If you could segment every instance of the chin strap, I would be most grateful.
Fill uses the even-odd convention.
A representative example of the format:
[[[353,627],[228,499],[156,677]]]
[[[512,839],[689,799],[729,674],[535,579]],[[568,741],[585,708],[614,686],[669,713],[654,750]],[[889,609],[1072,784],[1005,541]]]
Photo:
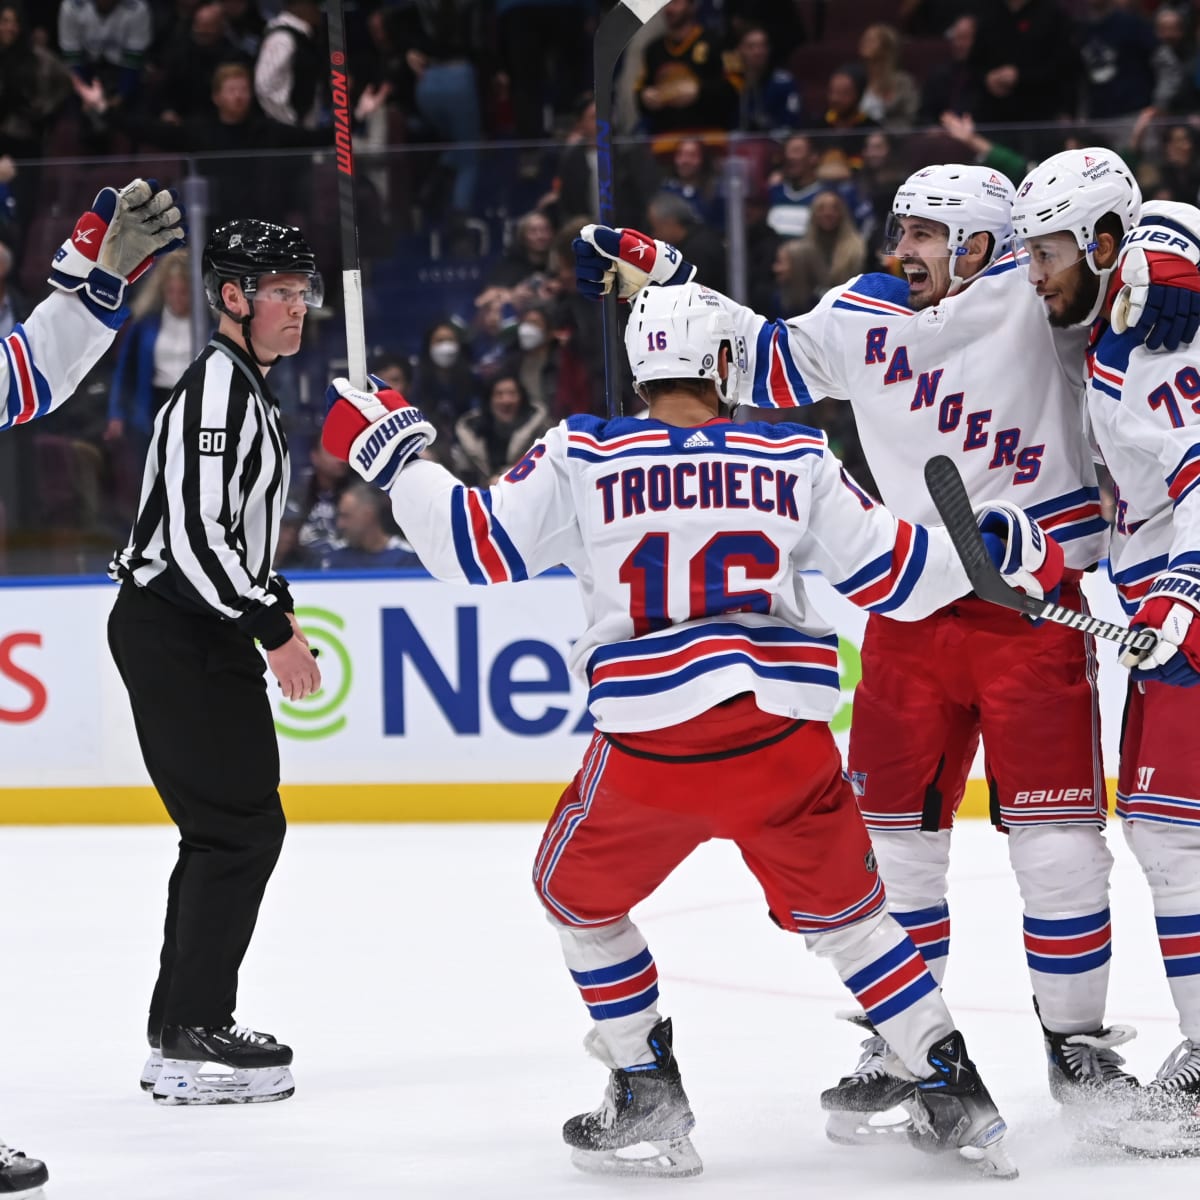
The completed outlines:
[[[1099,316],[1105,307],[1109,297],[1110,281],[1114,268],[1093,268],[1094,273],[1098,276],[1098,285],[1096,299],[1087,317],[1077,323],[1084,327],[1090,327]],[[1091,256],[1088,256],[1089,267],[1091,264]]]
[[[247,297],[248,309],[247,315],[240,319],[240,326],[244,342],[248,352],[255,363],[260,369],[270,368],[276,360],[265,362],[259,358],[253,346],[250,329],[254,314],[254,302],[251,297]]]

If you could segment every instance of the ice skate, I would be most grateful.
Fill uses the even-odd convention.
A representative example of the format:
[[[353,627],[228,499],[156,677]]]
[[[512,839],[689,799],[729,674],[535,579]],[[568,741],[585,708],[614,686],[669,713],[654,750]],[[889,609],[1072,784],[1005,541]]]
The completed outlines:
[[[909,1119],[901,1104],[912,1094],[916,1081],[894,1073],[897,1063],[886,1042],[862,1012],[841,1012],[839,1016],[870,1032],[870,1036],[861,1043],[862,1053],[857,1066],[834,1087],[824,1091],[820,1098],[822,1108],[827,1111],[826,1134],[831,1141],[845,1145],[872,1145],[889,1144],[894,1138],[907,1138]]]
[[[26,1156],[20,1151],[12,1149],[0,1142],[0,1199],[11,1200],[34,1196],[48,1180],[48,1170],[43,1162]]]
[[[954,1031],[930,1049],[927,1059],[934,1072],[930,1078],[918,1081],[905,1105],[911,1116],[909,1140],[917,1148],[933,1153],[955,1149],[986,1176],[1007,1179],[1015,1178],[1018,1173],[1002,1144],[1007,1128],[967,1053],[961,1033]]]
[[[1140,1090],[1132,1112],[1127,1119],[1114,1125],[1112,1135],[1127,1151],[1149,1157],[1174,1157],[1200,1155],[1200,1044],[1186,1039],[1171,1054],[1157,1073],[1156,1078]]]
[[[601,1174],[676,1177],[698,1175],[703,1165],[687,1136],[695,1123],[672,1048],[672,1024],[668,1018],[655,1025],[646,1040],[655,1057],[653,1064],[613,1070],[603,1103],[593,1112],[572,1117],[563,1127],[563,1140],[572,1147],[572,1163],[583,1171]]]
[[[162,1070],[163,1062],[160,1042],[161,1034],[156,1031],[148,1033],[148,1041],[150,1049],[149,1055],[142,1069],[140,1080],[140,1089],[146,1092],[152,1092]],[[269,1043],[275,1043],[277,1039],[273,1035],[253,1030],[254,1037],[262,1039]]]
[[[1117,1025],[1099,1028],[1084,1033],[1068,1034],[1052,1032],[1043,1023],[1042,1028],[1047,1058],[1049,1086],[1052,1097],[1063,1105],[1095,1105],[1111,1098],[1119,1103],[1128,1098],[1132,1090],[1139,1087],[1138,1079],[1122,1069],[1125,1061],[1113,1048],[1136,1038],[1136,1030],[1129,1026]]]
[[[290,1070],[292,1051],[269,1036],[235,1025],[222,1028],[164,1026],[161,1045],[163,1065],[152,1092],[155,1101],[164,1105],[254,1103],[282,1100],[294,1094],[294,1083]]]
[[[155,1042],[151,1042],[149,1054],[142,1068],[139,1085],[144,1092],[152,1092],[162,1070],[163,1060],[160,1046]]]

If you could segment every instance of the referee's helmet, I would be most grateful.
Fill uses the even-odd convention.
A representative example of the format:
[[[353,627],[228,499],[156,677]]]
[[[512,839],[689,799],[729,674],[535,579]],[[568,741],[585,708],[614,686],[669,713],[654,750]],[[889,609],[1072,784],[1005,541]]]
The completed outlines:
[[[323,301],[323,283],[313,251],[298,228],[249,218],[242,218],[225,222],[214,230],[209,238],[202,257],[202,274],[208,303],[219,312],[227,311],[221,295],[222,284],[229,281],[237,283],[252,305],[260,276],[274,274],[299,274],[309,279],[305,300],[310,307],[320,307]]]

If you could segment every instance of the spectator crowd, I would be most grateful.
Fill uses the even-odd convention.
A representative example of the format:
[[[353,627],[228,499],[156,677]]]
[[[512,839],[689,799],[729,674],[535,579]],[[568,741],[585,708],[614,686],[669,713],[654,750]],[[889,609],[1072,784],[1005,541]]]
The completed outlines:
[[[1200,4],[1187,0],[857,0],[670,0],[629,45],[615,80],[618,145],[613,164],[616,220],[678,245],[706,281],[775,318],[809,311],[827,290],[864,270],[895,270],[883,246],[892,193],[909,172],[932,161],[980,161],[1018,180],[1030,164],[1070,144],[1106,143],[1122,151],[1150,197],[1196,202],[1200,193]],[[575,293],[571,240],[596,214],[595,109],[590,92],[592,38],[608,0],[346,0],[372,369],[418,402],[440,430],[432,453],[470,484],[485,484],[503,474],[550,425],[573,413],[605,411],[599,313]],[[310,0],[0,0],[0,337],[43,295],[46,260],[62,235],[62,218],[101,185],[143,172],[177,185],[189,174],[207,180],[206,226],[237,214],[297,224],[311,237],[330,282],[337,280],[336,201],[323,6]],[[192,350],[194,261],[181,254],[155,276],[105,365],[90,376],[72,406],[0,447],[0,569],[96,571],[128,524],[154,415]],[[413,560],[399,530],[315,443],[325,381],[343,357],[335,293],[326,320],[314,320],[305,354],[272,377],[307,469],[297,473],[280,562],[319,570],[403,565]],[[847,405],[821,404],[802,418],[827,428],[840,455],[865,475]],[[738,257],[730,259],[731,221],[739,222]]]

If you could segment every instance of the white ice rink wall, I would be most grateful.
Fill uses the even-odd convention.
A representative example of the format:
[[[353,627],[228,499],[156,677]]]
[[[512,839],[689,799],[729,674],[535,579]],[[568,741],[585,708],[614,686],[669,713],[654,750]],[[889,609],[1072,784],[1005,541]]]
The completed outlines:
[[[322,691],[300,705],[274,699],[281,747],[285,803],[292,821],[543,819],[576,769],[590,730],[583,686],[566,670],[571,644],[584,625],[574,579],[562,572],[510,587],[477,588],[441,584],[423,575],[306,578],[292,583],[299,617],[313,645],[321,648]],[[109,656],[104,629],[116,585],[93,582],[5,586],[0,595],[0,823],[144,822],[165,819],[141,763],[124,692]],[[849,728],[864,616],[817,578],[808,583],[815,606],[841,632],[843,701],[834,724],[844,751]],[[1101,694],[1106,772],[1114,775],[1125,675],[1107,650],[1101,654]],[[1122,621],[1111,587],[1102,575],[1085,584],[1095,612]],[[977,816],[987,813],[979,761],[964,812]]]

